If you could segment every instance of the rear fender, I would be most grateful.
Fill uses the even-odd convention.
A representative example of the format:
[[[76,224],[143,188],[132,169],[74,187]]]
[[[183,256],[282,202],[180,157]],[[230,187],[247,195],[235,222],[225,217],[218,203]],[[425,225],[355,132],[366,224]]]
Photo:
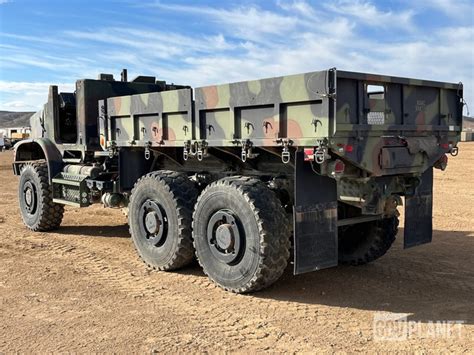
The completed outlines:
[[[422,174],[420,183],[414,195],[405,197],[405,217],[404,240],[404,248],[408,248],[427,243],[432,242],[432,234],[433,228],[432,224],[433,206],[433,168],[430,168]]]
[[[13,168],[15,175],[20,175],[21,166],[26,162],[30,161],[45,160],[48,167],[49,179],[50,183],[54,176],[61,172],[63,165],[62,157],[60,152],[52,141],[46,138],[40,138],[36,139],[28,139],[18,142],[14,147],[14,157]]]
[[[338,265],[337,216],[337,185],[335,180],[326,176],[317,175],[311,168],[311,163],[304,161],[304,152],[296,152],[295,161],[295,194],[294,217],[294,273],[299,274],[331,267]]]

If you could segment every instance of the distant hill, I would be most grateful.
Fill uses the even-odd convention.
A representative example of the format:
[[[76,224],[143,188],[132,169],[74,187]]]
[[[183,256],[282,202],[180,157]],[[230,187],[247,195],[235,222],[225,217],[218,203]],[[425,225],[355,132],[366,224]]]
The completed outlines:
[[[29,126],[29,118],[35,113],[33,112],[16,112],[4,111],[0,111],[0,128],[5,128],[23,126]]]

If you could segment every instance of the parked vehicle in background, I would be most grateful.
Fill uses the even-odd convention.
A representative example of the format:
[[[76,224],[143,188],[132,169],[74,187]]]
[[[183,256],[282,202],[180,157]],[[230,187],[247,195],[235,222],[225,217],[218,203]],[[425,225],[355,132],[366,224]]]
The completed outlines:
[[[128,207],[128,217],[132,239],[140,257],[149,265],[159,270],[174,270],[189,264],[196,255],[205,273],[218,285],[229,291],[242,293],[259,290],[275,282],[286,268],[292,250],[295,274],[317,270],[342,264],[360,265],[380,258],[390,248],[396,237],[401,196],[405,198],[404,244],[406,248],[430,242],[432,235],[433,168],[446,169],[448,154],[457,155],[462,121],[462,84],[437,82],[328,69],[323,71],[228,84],[194,88],[157,81],[154,77],[140,76],[129,82],[125,70],[120,81],[115,81],[112,75],[101,74],[97,80],[77,80],[75,93],[59,93],[56,86],[50,86],[48,101],[31,119],[32,137],[15,145],[14,172],[20,176],[19,198],[23,222],[33,231],[46,231],[60,227],[65,205],[84,207],[97,203],[116,208]]]
[[[0,129],[0,133],[3,137],[6,143],[4,145],[7,149],[11,148],[13,145],[22,140],[30,137],[31,130],[30,127],[24,126],[20,127],[12,127],[4,128]]]

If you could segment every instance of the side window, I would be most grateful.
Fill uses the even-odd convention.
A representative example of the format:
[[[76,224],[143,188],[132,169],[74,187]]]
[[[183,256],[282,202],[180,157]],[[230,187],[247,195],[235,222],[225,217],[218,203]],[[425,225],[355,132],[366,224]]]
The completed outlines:
[[[59,121],[57,125],[58,128],[57,137],[61,143],[76,143],[77,139],[77,131],[76,108],[76,104],[75,95],[72,93],[59,93]]]
[[[366,89],[367,93],[369,99],[377,99],[381,100],[385,99],[385,87],[381,85],[366,85]]]

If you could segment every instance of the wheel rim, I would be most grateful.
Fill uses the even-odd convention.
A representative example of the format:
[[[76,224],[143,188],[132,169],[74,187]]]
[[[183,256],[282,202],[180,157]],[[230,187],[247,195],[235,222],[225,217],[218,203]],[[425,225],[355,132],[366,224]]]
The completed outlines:
[[[28,181],[24,184],[23,189],[23,198],[26,212],[30,215],[34,215],[37,209],[37,205],[38,203],[36,186],[30,181]]]
[[[142,205],[139,212],[139,226],[143,235],[145,235],[146,240],[152,245],[156,247],[161,247],[166,241],[168,233],[168,219],[164,208],[157,202],[150,200],[146,200]]]
[[[241,257],[245,248],[245,233],[241,227],[240,220],[229,210],[220,210],[213,214],[209,221],[207,229],[207,240],[212,254],[220,261],[230,265],[235,264]]]

